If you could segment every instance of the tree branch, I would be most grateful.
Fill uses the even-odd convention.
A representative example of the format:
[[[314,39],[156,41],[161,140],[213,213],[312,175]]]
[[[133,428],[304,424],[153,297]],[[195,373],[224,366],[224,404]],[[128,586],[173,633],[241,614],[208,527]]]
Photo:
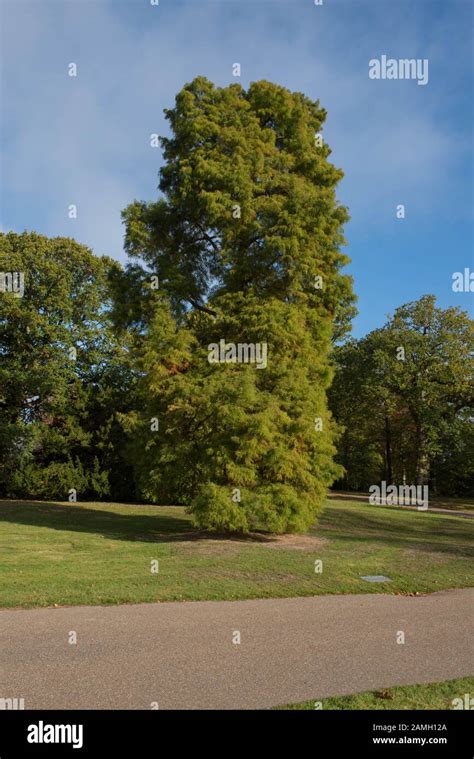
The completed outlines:
[[[193,299],[189,297],[186,297],[186,299],[192,306],[198,310],[214,317],[217,317],[217,312],[209,308],[208,307],[198,303]]]

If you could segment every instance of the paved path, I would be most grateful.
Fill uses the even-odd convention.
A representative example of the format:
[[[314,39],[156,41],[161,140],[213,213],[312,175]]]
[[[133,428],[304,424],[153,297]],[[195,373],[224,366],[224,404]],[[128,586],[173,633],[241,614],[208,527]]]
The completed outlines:
[[[149,708],[153,701],[163,708],[258,708],[395,685],[443,680],[472,674],[474,588],[416,597],[375,594],[222,602],[198,602],[0,611],[0,697],[23,697],[27,708]],[[395,643],[399,630],[405,631],[406,645]],[[77,632],[77,645],[68,644],[68,632]],[[235,630],[240,631],[241,645],[231,642]]]

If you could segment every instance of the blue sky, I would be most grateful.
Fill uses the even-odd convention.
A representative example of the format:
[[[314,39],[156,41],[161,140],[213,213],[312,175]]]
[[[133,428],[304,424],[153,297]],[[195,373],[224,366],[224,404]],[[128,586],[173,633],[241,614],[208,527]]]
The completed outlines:
[[[313,0],[162,0],[155,7],[147,0],[14,0],[1,0],[1,86],[2,132],[1,177],[1,230],[34,230],[50,236],[69,235],[100,253],[124,260],[120,211],[134,199],[155,200],[162,151],[150,147],[150,133],[167,134],[163,108],[172,106],[176,91],[199,74],[221,86],[238,81],[244,86],[257,79],[269,79],[317,100],[329,111],[323,137],[332,148],[332,161],[346,173],[337,193],[352,215],[345,232],[360,310],[353,329],[357,337],[382,324],[396,306],[433,292],[441,306],[471,307],[472,294],[452,292],[452,273],[474,265],[473,207],[474,169],[472,153],[473,81],[472,0],[326,0],[318,7]],[[429,80],[425,87],[412,80],[370,80],[368,75],[369,59],[383,56],[429,60]],[[77,204],[78,219],[68,219],[68,205]],[[232,77],[232,63],[241,63],[241,79]],[[68,77],[68,64],[77,63],[78,77]],[[406,219],[396,219],[396,206],[405,205]]]

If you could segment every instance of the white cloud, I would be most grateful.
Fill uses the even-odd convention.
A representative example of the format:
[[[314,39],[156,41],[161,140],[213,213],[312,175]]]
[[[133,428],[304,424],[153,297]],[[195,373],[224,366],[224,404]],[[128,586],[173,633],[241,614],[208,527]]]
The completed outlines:
[[[428,88],[417,87],[415,82],[372,82],[367,77],[368,59],[385,51],[379,47],[389,44],[404,57],[423,47],[418,25],[393,23],[404,17],[392,16],[389,24],[380,8],[373,16],[373,26],[358,22],[346,29],[341,6],[319,8],[262,3],[251,5],[209,3],[144,6],[135,12],[123,4],[53,2],[6,4],[3,35],[4,81],[8,110],[2,182],[19,206],[14,211],[5,203],[15,224],[51,235],[72,235],[98,252],[120,257],[122,242],[121,210],[135,198],[155,198],[161,152],[149,147],[149,134],[166,130],[162,109],[172,105],[175,92],[200,73],[223,85],[232,81],[231,64],[238,60],[242,65],[242,84],[264,77],[319,98],[329,113],[325,135],[333,149],[333,161],[347,173],[340,194],[356,222],[375,222],[390,204],[401,201],[423,213],[447,211],[445,201],[466,148],[465,140],[445,131],[440,123],[438,101],[429,87],[439,95],[432,77]],[[78,79],[67,77],[67,64],[72,61],[78,64]],[[78,220],[67,219],[68,204],[78,205]],[[446,50],[429,44],[434,64]],[[357,37],[351,47],[351,33]]]

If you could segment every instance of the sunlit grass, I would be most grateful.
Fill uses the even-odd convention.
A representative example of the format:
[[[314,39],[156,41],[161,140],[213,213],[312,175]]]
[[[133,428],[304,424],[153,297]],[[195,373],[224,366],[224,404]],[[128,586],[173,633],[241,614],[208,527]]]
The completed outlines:
[[[207,538],[193,529],[183,508],[97,503],[78,504],[0,501],[0,607],[23,607],[82,604],[112,604],[178,600],[238,599],[348,593],[422,593],[473,585],[472,559],[474,520],[429,513],[370,506],[366,504],[330,500],[317,525],[306,537],[291,536],[275,540]],[[360,575],[386,575],[392,582],[374,584],[362,580]],[[151,560],[159,560],[159,573],[153,574],[151,570]],[[315,560],[323,561],[323,573],[315,573]]]

